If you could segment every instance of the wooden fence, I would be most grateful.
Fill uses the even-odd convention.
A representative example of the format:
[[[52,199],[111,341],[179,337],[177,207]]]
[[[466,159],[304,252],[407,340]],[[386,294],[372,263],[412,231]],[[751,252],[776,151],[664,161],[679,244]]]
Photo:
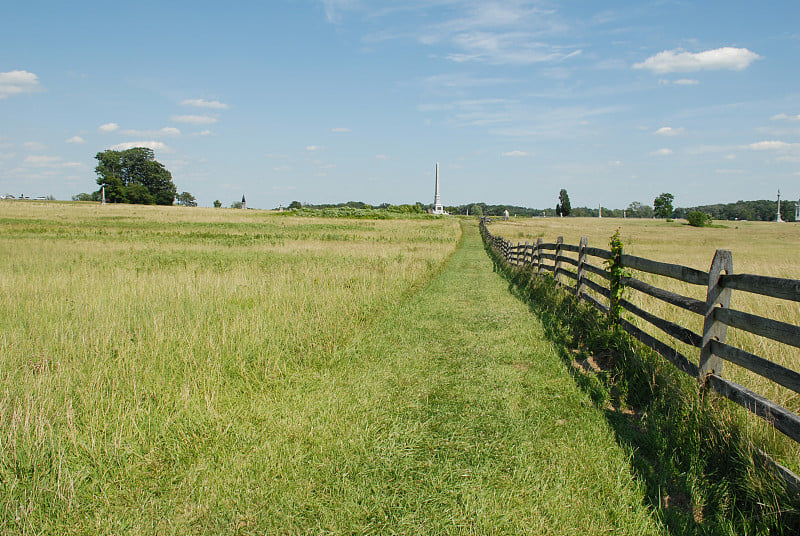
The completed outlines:
[[[737,347],[726,344],[727,327],[733,327],[795,347],[800,349],[800,326],[731,309],[731,292],[737,290],[800,303],[800,280],[733,273],[731,251],[717,250],[708,272],[674,264],[665,263],[588,246],[585,236],[578,245],[564,244],[562,236],[554,243],[545,243],[541,237],[533,244],[513,244],[502,237],[493,235],[487,227],[488,218],[482,218],[480,228],[484,241],[493,246],[510,265],[531,268],[535,274],[550,273],[568,290],[618,322],[625,331],[662,356],[683,372],[697,379],[702,387],[713,390],[755,414],[796,442],[800,443],[800,417],[777,403],[723,377],[723,361],[736,364],[795,392],[800,394],[800,373]],[[659,317],[622,298],[621,287],[635,290],[701,316],[703,320],[703,334],[697,333],[686,327]],[[706,300],[699,300],[656,287],[632,276],[611,277],[616,274],[641,272],[663,276],[706,288]],[[654,326],[671,337],[699,350],[697,363],[674,348],[614,313],[623,309]],[[776,463],[781,476],[793,487],[800,489],[800,477]],[[588,274],[598,276],[593,279]]]

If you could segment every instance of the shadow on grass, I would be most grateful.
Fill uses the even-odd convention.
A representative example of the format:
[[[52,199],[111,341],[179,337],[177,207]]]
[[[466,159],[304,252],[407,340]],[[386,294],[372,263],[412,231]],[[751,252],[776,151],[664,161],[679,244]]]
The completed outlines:
[[[602,411],[618,442],[630,451],[632,469],[644,488],[648,504],[670,534],[800,534],[800,498],[786,490],[782,481],[768,468],[744,431],[742,411],[733,411],[727,399],[699,390],[695,380],[683,374],[659,356],[630,337],[616,325],[560,287],[551,275],[537,275],[530,268],[522,269],[510,266],[487,244],[486,249],[494,264],[494,269],[509,281],[509,290],[525,302],[541,321],[548,339],[554,343],[579,388],[585,391]]]

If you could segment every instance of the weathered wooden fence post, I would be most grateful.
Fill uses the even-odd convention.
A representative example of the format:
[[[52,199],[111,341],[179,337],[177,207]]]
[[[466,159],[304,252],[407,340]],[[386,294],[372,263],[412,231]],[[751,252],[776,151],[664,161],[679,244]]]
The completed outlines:
[[[717,250],[713,259],[709,273],[709,277],[704,319],[702,344],[700,358],[698,381],[703,385],[709,374],[715,374],[721,376],[723,365],[722,359],[716,356],[711,352],[710,341],[715,340],[722,343],[726,342],[727,325],[714,319],[714,312],[717,307],[729,308],[731,297],[731,289],[721,287],[719,283],[721,274],[733,274],[732,253],[728,250]]]
[[[584,291],[584,284],[585,272],[584,265],[587,261],[587,256],[586,249],[588,246],[588,238],[584,236],[580,239],[577,271],[576,292],[577,297],[580,299]]]
[[[523,266],[524,266],[531,263],[529,259],[529,250],[530,246],[529,241],[525,240],[525,247],[523,257]]]
[[[559,272],[562,263],[561,258],[563,242],[563,236],[560,236],[557,238],[555,254],[554,275],[556,282],[560,282],[559,277]]]
[[[535,250],[534,255],[535,253],[536,259],[537,273],[541,273],[542,268],[541,247],[543,241],[543,237],[538,237],[536,243]]]

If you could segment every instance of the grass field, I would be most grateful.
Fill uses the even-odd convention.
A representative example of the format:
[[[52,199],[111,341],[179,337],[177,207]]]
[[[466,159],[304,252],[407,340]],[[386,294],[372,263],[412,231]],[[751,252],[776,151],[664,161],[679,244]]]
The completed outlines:
[[[693,228],[680,221],[598,218],[521,218],[492,224],[491,232],[514,242],[533,242],[540,236],[547,242],[554,242],[558,236],[563,236],[566,243],[578,244],[581,236],[587,236],[590,246],[608,249],[609,238],[619,227],[626,253],[659,261],[684,265],[708,271],[716,249],[732,250],[734,272],[787,278],[800,279],[800,265],[798,251],[800,244],[800,224],[780,224],[765,222],[722,222],[722,226],[710,228]],[[800,372],[800,349],[729,328],[728,341],[744,349]],[[796,303],[734,291],[730,307],[800,326],[800,306]],[[800,415],[800,397],[795,393],[735,365],[727,364],[724,371],[725,376],[779,403]],[[800,447],[754,417],[749,421],[759,439],[759,443],[800,475]],[[637,292],[631,292],[625,297],[649,312],[702,333],[702,319],[698,316]],[[640,273],[641,279],[657,286],[705,301],[705,288],[686,284],[667,278]],[[652,326],[627,313],[626,317],[653,335],[675,346],[685,355],[698,362],[699,350],[671,339]],[[597,265],[602,259],[594,259]]]
[[[253,211],[6,202],[0,210],[0,533],[43,534],[504,534],[508,533],[651,534],[662,532],[628,466],[629,452],[617,445],[602,414],[575,385],[535,317],[507,292],[507,284],[493,272],[472,224],[463,235],[456,219],[365,221],[295,218]]]

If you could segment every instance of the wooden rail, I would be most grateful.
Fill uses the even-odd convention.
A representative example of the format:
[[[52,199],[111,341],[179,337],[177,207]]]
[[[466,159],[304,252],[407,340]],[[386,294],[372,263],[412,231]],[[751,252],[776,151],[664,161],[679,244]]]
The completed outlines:
[[[611,251],[588,246],[586,237],[577,245],[565,244],[560,236],[555,243],[544,243],[540,237],[535,244],[515,244],[491,233],[488,228],[489,218],[483,218],[479,226],[485,242],[493,247],[509,265],[530,269],[533,274],[552,273],[559,284],[605,314],[613,315],[616,310],[623,309],[650,324],[674,339],[700,349],[696,362],[623,318],[612,316],[630,335],[655,351],[685,373],[697,379],[702,388],[711,389],[750,411],[796,442],[800,443],[800,417],[786,408],[723,377],[723,361],[740,366],[788,389],[800,394],[800,373],[756,355],[726,343],[727,327],[732,327],[800,349],[800,326],[731,309],[730,304],[732,291],[737,290],[794,302],[800,302],[800,280],[775,278],[748,274],[733,274],[732,254],[727,250],[717,250],[709,272],[624,254],[615,258]],[[700,300],[655,287],[631,275],[619,278],[619,284],[703,317],[703,334],[695,333],[691,329],[659,317],[621,298],[613,305],[612,272],[613,268],[624,268],[629,275],[634,271],[663,276],[706,288],[706,301]],[[778,466],[779,472],[793,488],[800,489],[800,478],[784,467]],[[600,282],[589,278],[589,273],[600,277]],[[577,267],[576,271],[568,270],[567,266]],[[567,256],[567,251],[578,256]]]

